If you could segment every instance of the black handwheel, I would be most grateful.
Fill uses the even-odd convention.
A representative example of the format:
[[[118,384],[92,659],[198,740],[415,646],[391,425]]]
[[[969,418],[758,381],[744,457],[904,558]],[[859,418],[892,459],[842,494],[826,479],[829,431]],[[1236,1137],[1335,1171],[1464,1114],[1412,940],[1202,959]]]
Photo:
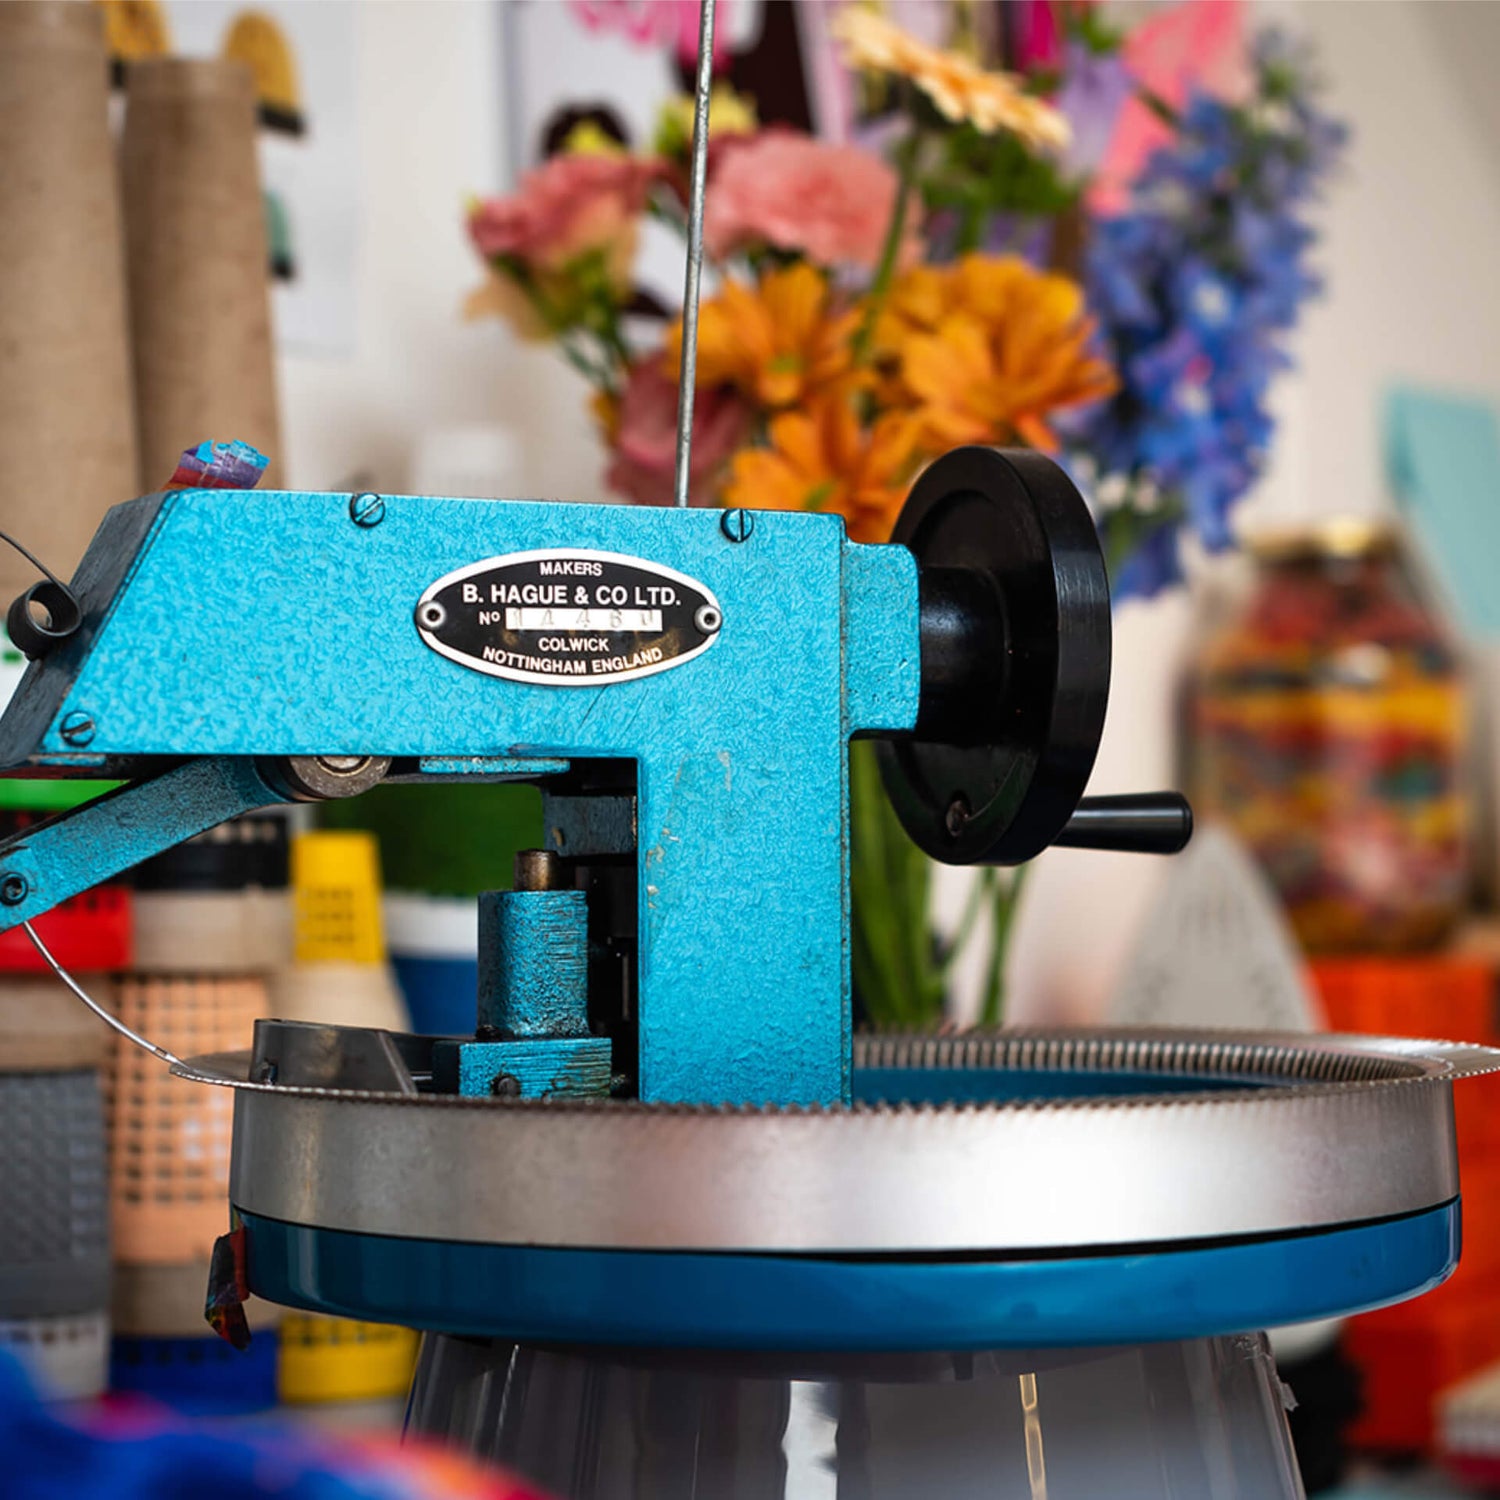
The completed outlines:
[[[1111,638],[1107,574],[1092,518],[1082,498],[1060,466],[1038,453],[968,447],[950,452],[922,473],[903,510],[892,539],[913,551],[919,567],[923,693],[918,723],[911,737],[881,742],[879,753],[886,789],[907,833],[928,855],[950,864],[1018,864],[1053,844],[1078,806],[1091,772],[1103,727],[1109,685]]]

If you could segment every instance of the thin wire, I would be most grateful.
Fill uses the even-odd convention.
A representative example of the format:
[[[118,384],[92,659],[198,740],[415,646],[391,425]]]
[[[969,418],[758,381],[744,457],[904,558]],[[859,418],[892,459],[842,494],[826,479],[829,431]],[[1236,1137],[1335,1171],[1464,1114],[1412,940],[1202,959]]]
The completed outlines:
[[[20,925],[38,952],[56,975],[93,1013],[124,1038],[172,1066],[179,1066],[181,1060],[169,1051],[142,1037],[98,1004],[65,970],[36,932],[29,921],[23,920]]]
[[[12,536],[4,531],[0,531],[0,540],[7,544],[28,561],[49,581],[66,592],[70,593],[67,586],[37,557]]]
[[[690,468],[697,361],[698,325],[703,253],[703,224],[716,0],[701,0],[688,223],[688,236],[679,391],[674,498],[677,507],[689,505]]]

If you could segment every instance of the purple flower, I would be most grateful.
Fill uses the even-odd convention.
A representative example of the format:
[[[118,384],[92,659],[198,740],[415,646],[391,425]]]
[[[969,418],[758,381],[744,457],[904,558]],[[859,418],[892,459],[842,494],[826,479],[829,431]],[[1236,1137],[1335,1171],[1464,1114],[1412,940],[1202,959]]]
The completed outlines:
[[[1069,41],[1064,50],[1064,82],[1055,102],[1070,124],[1073,139],[1061,158],[1069,176],[1086,176],[1098,169],[1108,148],[1120,111],[1133,92],[1134,84],[1119,52],[1097,53],[1080,41]]]

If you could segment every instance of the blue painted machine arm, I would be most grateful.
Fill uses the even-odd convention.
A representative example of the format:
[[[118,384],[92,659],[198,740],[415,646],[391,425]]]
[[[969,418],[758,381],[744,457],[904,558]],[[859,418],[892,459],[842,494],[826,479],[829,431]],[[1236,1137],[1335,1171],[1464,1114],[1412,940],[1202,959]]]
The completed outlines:
[[[34,828],[28,828],[0,843],[0,933],[37,916],[80,892],[227,820],[256,809],[286,801],[286,792],[271,786],[250,757],[209,757],[189,760],[153,778],[130,784]]]

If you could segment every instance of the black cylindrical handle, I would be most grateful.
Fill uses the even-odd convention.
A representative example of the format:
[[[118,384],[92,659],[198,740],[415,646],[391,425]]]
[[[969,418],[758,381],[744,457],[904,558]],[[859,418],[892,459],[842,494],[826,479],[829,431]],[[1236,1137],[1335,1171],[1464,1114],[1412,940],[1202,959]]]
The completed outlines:
[[[919,567],[919,633],[921,660],[920,706],[915,732],[917,740],[965,746],[993,743],[1002,731],[999,722],[1005,688],[1007,641],[1003,608],[991,576],[977,570],[943,567]]]
[[[1193,815],[1187,799],[1176,791],[1099,797],[1082,799],[1055,842],[1056,846],[1145,853],[1175,854],[1189,842],[1193,828]]]

